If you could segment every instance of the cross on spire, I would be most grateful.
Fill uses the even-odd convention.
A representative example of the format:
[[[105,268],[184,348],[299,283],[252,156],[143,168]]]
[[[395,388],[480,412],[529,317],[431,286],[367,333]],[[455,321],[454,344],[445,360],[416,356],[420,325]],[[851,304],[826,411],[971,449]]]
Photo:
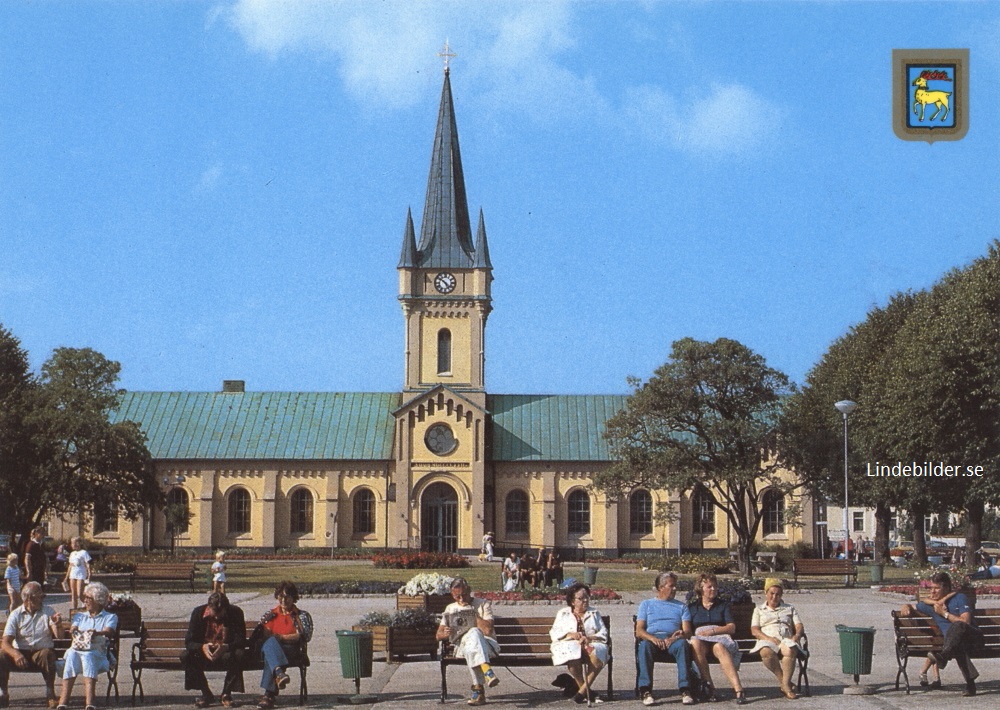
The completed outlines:
[[[450,70],[449,67],[449,60],[457,55],[450,50],[448,41],[447,39],[441,52],[438,53],[438,56],[443,58],[444,64],[444,73],[448,74]]]

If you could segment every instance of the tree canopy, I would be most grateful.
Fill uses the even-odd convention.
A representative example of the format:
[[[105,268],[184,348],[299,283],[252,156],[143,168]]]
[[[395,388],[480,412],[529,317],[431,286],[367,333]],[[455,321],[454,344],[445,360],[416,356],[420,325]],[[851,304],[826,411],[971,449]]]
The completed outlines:
[[[123,391],[116,387],[121,365],[90,349],[57,348],[37,376],[30,372],[27,355],[14,335],[0,325],[0,519],[6,529],[24,536],[31,528],[52,514],[90,514],[97,507],[115,510],[128,519],[136,519],[149,506],[162,504],[162,494],[156,481],[144,435],[136,423],[128,421],[112,422],[110,417]]]
[[[749,574],[751,545],[760,526],[764,491],[772,487],[787,495],[797,484],[782,474],[770,453],[783,400],[793,390],[785,374],[767,366],[765,359],[737,341],[724,338],[709,343],[687,338],[674,342],[668,361],[645,383],[630,377],[633,390],[624,410],[609,421],[605,435],[618,462],[606,471],[595,475],[594,487],[616,497],[623,497],[637,487],[686,493],[701,484],[711,493],[714,505],[725,513],[737,537],[741,571]]]
[[[841,420],[832,403],[847,397],[860,405],[850,420],[850,488],[853,501],[875,507],[878,526],[875,545],[881,559],[885,554],[890,508],[909,510],[917,522],[932,511],[964,511],[968,523],[967,546],[970,552],[978,547],[984,504],[1000,504],[1000,480],[996,476],[1000,462],[1000,242],[994,242],[986,256],[961,269],[953,270],[926,292],[898,294],[883,308],[874,308],[863,321],[837,340],[811,372],[801,393],[792,398],[784,416],[782,455],[819,494],[838,499],[830,484],[832,471],[843,464]],[[984,477],[874,478],[866,476],[865,463],[936,462],[964,467],[984,466]],[[922,525],[916,525],[914,541],[918,559],[925,559]]]

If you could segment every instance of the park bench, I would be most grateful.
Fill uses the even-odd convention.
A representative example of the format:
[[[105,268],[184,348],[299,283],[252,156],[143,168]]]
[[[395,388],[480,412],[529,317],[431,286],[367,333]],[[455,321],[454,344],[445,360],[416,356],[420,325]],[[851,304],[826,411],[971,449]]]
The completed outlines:
[[[895,690],[899,689],[901,676],[905,683],[906,693],[910,694],[910,685],[906,668],[909,657],[925,659],[929,651],[942,651],[944,638],[940,631],[930,616],[915,612],[910,616],[903,616],[895,609],[892,613],[898,671],[896,677]],[[975,609],[974,614],[976,625],[984,635],[984,645],[970,653],[972,659],[1000,658],[1000,608]]]
[[[751,653],[750,651],[756,644],[757,640],[752,636],[751,629],[753,604],[734,604],[730,606],[736,628],[732,637],[742,653],[741,658],[741,664],[758,662],[762,661],[759,652]],[[806,652],[797,654],[797,693],[803,694],[803,685],[805,688],[804,694],[810,696],[811,692],[808,676],[808,665],[809,661],[807,636],[803,635],[801,646]],[[638,658],[639,638],[635,638],[634,643],[635,665],[635,696],[639,698],[638,691],[639,663]],[[656,662],[675,663],[675,659],[669,654],[664,653],[656,658]],[[717,664],[718,660],[710,653],[709,658],[709,664]],[[633,623],[634,629],[638,617],[633,615]]]
[[[116,702],[120,699],[117,678],[118,674],[119,636],[116,632],[108,640],[108,650],[111,657],[111,664],[106,674],[108,681],[106,693],[106,701],[109,701],[113,690]],[[69,632],[72,623],[68,620],[62,622],[63,630],[63,638],[54,640],[54,649],[56,654],[57,662],[61,661],[72,642],[72,638]],[[13,666],[12,672],[41,674],[33,667],[23,670]],[[56,692],[59,692],[62,664],[59,663],[56,679]]]
[[[804,559],[793,559],[793,569],[794,581],[797,586],[799,576],[841,576],[852,577],[855,584],[857,580],[857,568],[853,561],[840,559]]]
[[[501,650],[499,655],[491,662],[495,665],[505,667],[552,666],[552,658],[550,648],[551,638],[549,633],[555,617],[505,617],[495,616],[494,621],[494,632]],[[438,654],[441,674],[441,703],[446,702],[447,692],[447,666],[457,664],[465,665],[465,658],[453,656],[454,651],[449,642],[445,640],[440,642]],[[608,633],[609,661],[603,673],[607,678],[607,701],[613,700],[613,654],[611,646],[610,619],[606,614],[601,616]]]
[[[195,590],[194,583],[196,572],[196,567],[192,562],[180,563],[169,563],[157,562],[155,563],[137,563],[131,579],[131,588],[133,592],[137,584],[141,582],[186,582],[190,585],[191,591]]]
[[[179,657],[185,649],[185,639],[188,628],[188,621],[143,621],[140,639],[133,647],[130,666],[133,682],[131,701],[135,705],[137,691],[140,702],[144,701],[144,692],[142,684],[142,673],[144,669],[184,671]],[[299,664],[292,663],[288,667],[298,667],[300,672],[300,682],[299,705],[304,705],[308,700],[306,670],[310,663],[304,648]],[[263,670],[262,658],[248,658],[243,671]],[[247,636],[249,636],[257,625],[257,621],[247,621]]]

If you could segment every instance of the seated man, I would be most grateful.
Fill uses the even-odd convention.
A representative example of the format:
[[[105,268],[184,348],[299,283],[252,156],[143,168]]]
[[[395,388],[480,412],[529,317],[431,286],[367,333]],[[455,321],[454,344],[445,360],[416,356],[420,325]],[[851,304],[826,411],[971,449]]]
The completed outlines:
[[[45,681],[48,708],[56,708],[58,703],[54,688],[56,655],[54,649],[54,638],[62,638],[61,616],[49,606],[43,605],[44,593],[40,584],[33,581],[24,585],[22,592],[23,604],[12,611],[6,622],[0,647],[0,708],[8,707],[10,703],[8,691],[9,675],[12,670],[33,670],[41,673]]]
[[[519,581],[519,568],[520,564],[516,552],[511,552],[508,557],[504,558],[502,565],[502,578],[503,582],[502,587],[503,591],[512,591]]]
[[[545,562],[543,576],[545,588],[554,584],[559,587],[563,584],[564,576],[561,558],[557,550],[553,549],[546,557]]]
[[[927,654],[929,663],[924,666],[922,677],[927,671],[929,665],[935,665],[939,671],[944,668],[949,660],[955,660],[966,684],[963,696],[975,696],[977,691],[975,681],[979,674],[969,656],[970,651],[982,643],[983,634],[975,625],[973,605],[964,592],[953,592],[951,579],[947,572],[938,572],[931,577],[931,604],[921,601],[915,606],[906,603],[899,612],[903,616],[909,616],[915,611],[929,616],[944,636],[942,652],[931,652]]]
[[[535,588],[539,588],[540,578],[540,571],[538,565],[538,561],[530,555],[530,551],[522,556],[519,563],[520,585],[522,588],[526,585],[530,585]]]
[[[199,690],[201,694],[195,701],[196,707],[207,707],[215,701],[205,674],[205,670],[225,670],[226,674],[220,699],[223,706],[232,707],[232,692],[244,692],[243,671],[246,659],[246,629],[244,613],[240,608],[229,604],[227,597],[221,592],[214,592],[209,595],[207,604],[196,607],[192,613],[185,641],[186,650],[181,653],[180,660],[185,669],[185,690]]]
[[[499,654],[500,648],[495,636],[492,606],[488,600],[473,597],[468,583],[464,578],[456,577],[451,584],[451,595],[454,601],[445,608],[436,635],[437,641],[448,640],[453,645],[455,657],[464,657],[473,679],[471,698],[467,701],[469,705],[485,705],[485,687],[494,688],[500,681],[490,664],[491,659]]]
[[[690,689],[694,685],[691,668],[691,653],[688,641],[693,631],[690,612],[687,605],[675,599],[677,576],[674,572],[662,572],[656,579],[656,598],[641,601],[637,615],[635,633],[637,639],[638,687],[641,700],[644,705],[651,706],[656,702],[652,694],[654,661],[666,654],[673,656],[677,665],[678,686],[682,696],[682,703],[688,705],[696,703]]]

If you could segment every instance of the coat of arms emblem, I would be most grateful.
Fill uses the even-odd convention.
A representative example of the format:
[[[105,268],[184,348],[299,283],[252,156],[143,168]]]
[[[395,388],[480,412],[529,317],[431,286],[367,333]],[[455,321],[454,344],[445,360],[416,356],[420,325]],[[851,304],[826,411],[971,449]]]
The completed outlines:
[[[968,77],[969,53],[968,49],[913,50],[895,49],[893,53],[893,125],[896,135],[902,139],[932,142],[939,140],[960,140],[968,131]]]

